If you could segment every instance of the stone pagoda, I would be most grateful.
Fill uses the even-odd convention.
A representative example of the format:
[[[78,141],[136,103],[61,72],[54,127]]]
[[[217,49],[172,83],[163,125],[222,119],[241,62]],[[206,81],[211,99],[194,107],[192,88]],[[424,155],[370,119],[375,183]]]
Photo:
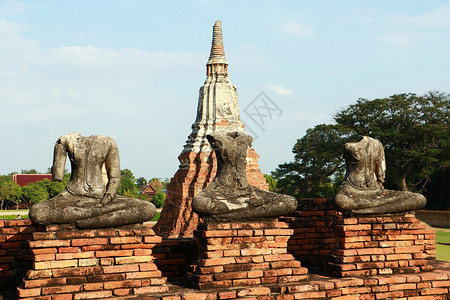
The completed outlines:
[[[192,211],[192,199],[210,183],[215,177],[217,166],[215,154],[206,138],[208,134],[219,131],[244,131],[244,125],[240,118],[237,90],[229,80],[228,65],[225,55],[222,34],[221,21],[216,21],[213,30],[213,36],[210,56],[206,66],[207,77],[204,85],[200,88],[196,120],[192,126],[192,130],[182,151],[178,158],[180,162],[179,169],[166,187],[166,201],[159,220],[153,229],[159,235],[167,237],[191,237],[198,224],[198,215]],[[259,156],[254,149],[250,148],[247,155],[247,177],[250,184],[264,190],[268,190],[268,185],[257,163]]]

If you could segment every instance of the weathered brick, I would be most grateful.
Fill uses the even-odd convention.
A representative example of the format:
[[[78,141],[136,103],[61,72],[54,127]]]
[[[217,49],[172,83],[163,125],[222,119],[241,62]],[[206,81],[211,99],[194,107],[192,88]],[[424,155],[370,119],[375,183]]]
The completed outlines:
[[[223,258],[204,259],[201,259],[198,264],[200,266],[206,266],[204,267],[210,266],[225,265],[232,264],[236,263],[236,262],[235,258],[231,257],[225,257]]]
[[[103,282],[98,282],[94,283],[84,283],[83,285],[83,289],[86,291],[92,291],[103,290]]]
[[[428,288],[426,289],[422,289],[420,293],[422,295],[443,295],[447,294],[448,296],[449,289],[447,288]]]
[[[42,248],[61,247],[70,246],[70,241],[66,240],[40,240],[38,241],[30,241],[29,244],[30,248]]]
[[[45,287],[42,288],[42,294],[45,295],[53,294],[66,293],[71,293],[78,292],[82,290],[82,285],[62,285],[64,286]]]
[[[155,271],[148,271],[134,272],[126,273],[126,278],[129,279],[148,278],[152,278],[161,277],[162,275],[161,271],[157,270],[153,270]]]
[[[28,270],[27,277],[29,279],[33,279],[48,278],[52,277],[52,271],[50,270],[30,270],[29,272]]]
[[[98,291],[79,293],[74,295],[74,299],[76,300],[81,299],[95,299],[112,297],[112,291],[105,290],[107,291]]]
[[[29,251],[33,254],[42,254],[57,253],[58,249],[56,248],[33,248]]]
[[[26,278],[24,281],[24,287],[28,289],[31,288],[41,287],[46,286],[59,285],[63,285],[67,283],[66,278],[47,278],[45,279],[27,280]]]
[[[115,229],[97,229],[97,236],[100,237],[106,237],[117,236],[117,230]]]
[[[153,261],[153,257],[151,256],[131,256],[127,257],[116,257],[115,260],[116,264],[120,265],[123,264],[140,263]]]
[[[55,300],[71,300],[73,299],[73,295],[71,294],[55,294],[57,295],[46,296],[50,298],[48,299]],[[35,298],[34,300],[36,300]]]
[[[239,279],[247,278],[247,272],[243,271],[239,272],[227,272],[219,273],[214,275],[215,280],[220,281],[228,280]]]
[[[164,293],[168,291],[168,286],[147,286],[143,287],[133,288],[133,293],[137,295],[141,294],[152,293]]]
[[[58,239],[68,239],[87,238],[92,238],[96,236],[96,234],[95,230],[76,230],[74,231],[58,231],[56,234],[56,235]]]
[[[56,260],[62,260],[75,259],[90,258],[94,258],[94,252],[78,252],[76,253],[57,253],[56,256]]]
[[[54,232],[33,232],[32,235],[34,240],[49,240],[56,239],[56,233]]]
[[[101,258],[102,257],[113,257],[132,256],[133,254],[133,250],[102,250],[100,251],[95,251],[95,257]]]
[[[248,288],[240,290],[237,292],[237,296],[240,297],[254,296],[263,295],[269,295],[271,292],[270,288],[266,287],[251,287],[253,288]]]
[[[142,284],[141,280],[124,280],[120,281],[113,281],[105,282],[104,284],[104,288],[109,290],[110,289],[129,288],[139,287],[143,285]]]
[[[58,261],[54,261],[35,262],[34,265],[34,269],[39,270],[53,269],[66,268],[79,266],[77,260],[68,260]]]
[[[295,299],[313,299],[322,298],[326,297],[326,292],[324,291],[316,291],[312,292],[309,292],[297,293],[294,295]]]
[[[81,276],[86,276],[91,275],[98,274],[103,271],[101,267],[78,267],[76,268],[72,268],[56,269],[52,270],[53,277],[62,277]]]
[[[127,236],[123,237],[111,237],[110,239],[110,243],[113,244],[128,244],[141,243],[142,241],[142,237],[138,236]]]
[[[249,279],[238,279],[232,280],[232,285],[235,286],[242,286],[257,285],[261,284],[261,282],[260,278],[253,278]]]
[[[410,289],[416,289],[416,284],[414,283],[404,283],[402,284],[391,284],[389,287],[389,291],[405,290]]]
[[[71,240],[71,246],[78,246],[95,245],[99,245],[108,244],[108,238],[85,238],[83,239],[75,239]]]
[[[113,273],[120,273],[131,272],[135,272],[139,270],[139,265],[137,264],[132,264],[128,265],[112,266],[104,266],[103,269],[106,274]]]

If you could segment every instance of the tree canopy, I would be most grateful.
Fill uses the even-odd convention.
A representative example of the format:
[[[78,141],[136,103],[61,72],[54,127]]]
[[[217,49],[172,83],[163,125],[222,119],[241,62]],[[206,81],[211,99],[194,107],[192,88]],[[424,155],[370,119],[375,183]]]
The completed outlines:
[[[450,94],[432,91],[422,96],[414,94],[397,94],[386,98],[370,100],[359,98],[356,103],[338,111],[334,117],[335,124],[322,124],[308,130],[305,136],[299,139],[293,148],[294,158],[293,162],[281,164],[272,175],[278,180],[278,190],[297,197],[333,197],[343,179],[344,172],[343,147],[346,142],[357,141],[364,135],[372,137],[381,141],[385,147],[385,153],[387,165],[386,188],[419,191],[428,190],[430,181],[437,172],[448,174],[450,166],[449,144],[450,140]]]

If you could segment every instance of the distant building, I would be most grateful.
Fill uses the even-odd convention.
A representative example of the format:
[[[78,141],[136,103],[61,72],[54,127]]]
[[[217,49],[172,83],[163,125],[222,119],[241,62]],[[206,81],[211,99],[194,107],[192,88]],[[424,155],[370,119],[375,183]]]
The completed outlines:
[[[52,180],[52,174],[14,174],[13,177],[13,181],[14,181],[19,185],[22,187],[30,183],[32,183],[40,181],[46,179]]]
[[[149,183],[142,187],[140,193],[145,194],[149,196],[152,201],[154,197],[157,193],[156,190],[152,187],[151,183]]]

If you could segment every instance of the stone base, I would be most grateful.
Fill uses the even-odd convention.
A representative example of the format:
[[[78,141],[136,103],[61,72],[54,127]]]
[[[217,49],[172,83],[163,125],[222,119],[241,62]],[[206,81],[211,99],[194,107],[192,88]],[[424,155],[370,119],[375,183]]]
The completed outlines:
[[[70,226],[51,225],[46,227],[46,232],[35,232],[32,239],[29,243],[30,249],[34,256],[33,268],[27,273],[23,286],[18,288],[18,295],[20,299],[82,299],[119,297],[151,293],[163,293],[168,291],[165,279],[155,264],[152,249],[156,244],[161,242],[162,238],[155,235],[151,227],[144,226],[140,229],[100,229],[78,230]]]
[[[201,290],[246,286],[256,286],[262,284],[284,284],[306,280],[308,271],[287,252],[287,242],[293,233],[285,222],[269,221],[217,222],[208,222],[200,224],[194,233],[199,247],[199,257],[196,265],[192,266],[193,270],[189,275],[192,284]]]
[[[337,248],[333,249],[328,257],[327,271],[331,276],[344,277],[412,273],[417,273],[423,271],[429,271],[433,268],[428,264],[428,260],[436,258],[435,244],[435,234],[434,230],[427,229],[427,225],[422,223],[411,214],[403,214],[405,215],[387,216],[337,218],[335,228],[337,239]]]

